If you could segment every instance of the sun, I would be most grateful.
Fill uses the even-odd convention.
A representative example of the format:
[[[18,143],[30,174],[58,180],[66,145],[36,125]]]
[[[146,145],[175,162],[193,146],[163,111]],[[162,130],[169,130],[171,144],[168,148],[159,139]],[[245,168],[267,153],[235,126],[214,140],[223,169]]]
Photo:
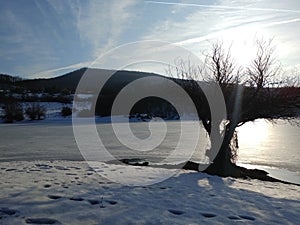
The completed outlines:
[[[246,26],[248,27],[239,27],[232,29],[224,30],[222,33],[222,40],[224,43],[225,47],[230,49],[231,54],[237,64],[241,66],[245,66],[249,65],[254,58],[257,50],[256,41],[260,39],[260,35],[266,36],[266,33],[255,27],[250,27]]]

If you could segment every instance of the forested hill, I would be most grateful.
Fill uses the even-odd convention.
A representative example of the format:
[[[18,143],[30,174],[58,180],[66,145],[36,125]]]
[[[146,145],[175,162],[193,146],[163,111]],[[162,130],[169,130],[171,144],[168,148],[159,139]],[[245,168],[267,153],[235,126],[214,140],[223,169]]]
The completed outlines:
[[[84,73],[86,72],[87,68],[82,68],[54,78],[42,79],[44,78],[36,79],[24,79],[8,75],[0,75],[0,89],[15,91],[16,89],[23,90],[27,90],[33,92],[39,92],[54,93],[61,92],[64,90],[68,90],[72,93],[74,93],[79,82]],[[110,80],[110,85],[113,89],[125,85],[138,78],[147,76],[152,75],[159,76],[159,75],[151,73],[131,71],[118,71],[99,69],[93,69],[96,74],[100,76],[105,73],[114,73],[113,77]]]

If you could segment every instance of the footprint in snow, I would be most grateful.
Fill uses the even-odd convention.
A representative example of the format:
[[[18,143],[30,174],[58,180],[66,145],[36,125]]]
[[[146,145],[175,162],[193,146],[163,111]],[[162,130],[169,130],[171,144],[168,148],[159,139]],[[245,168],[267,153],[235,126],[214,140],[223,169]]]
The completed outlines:
[[[69,200],[76,201],[83,201],[84,199],[80,197],[72,197],[70,198],[69,199]]]
[[[82,168],[71,166],[68,168],[71,168],[76,170],[80,170]]]
[[[253,221],[255,220],[255,218],[250,216],[244,215],[239,215],[240,218]]]
[[[38,169],[31,169],[28,171],[33,172],[40,172],[42,170]]]
[[[112,200],[105,200],[105,202],[110,203],[108,204],[113,205],[117,204],[117,202]]]
[[[71,176],[76,176],[78,174],[74,173],[66,173],[66,175]]]
[[[54,219],[44,218],[29,218],[24,221],[28,224],[61,224],[60,222]]]
[[[54,200],[62,198],[62,196],[56,195],[48,195],[48,199],[49,198]]]
[[[68,168],[61,166],[55,166],[55,169],[60,170],[70,170]]]
[[[88,199],[90,200],[86,200],[92,205],[100,204],[102,202],[100,200]]]
[[[212,218],[217,216],[217,215],[210,213],[201,213],[201,215],[207,218]]]
[[[241,218],[237,216],[228,216],[229,219],[234,220],[240,220]]]
[[[255,219],[255,218],[250,216],[244,215],[240,215],[238,216],[228,216],[229,219],[234,220],[242,220],[242,219],[254,221]]]
[[[168,211],[173,214],[176,215],[181,215],[185,213],[184,211],[176,210],[169,209]]]
[[[94,171],[94,169],[90,167],[85,171]]]
[[[100,204],[100,208],[105,208],[105,205],[104,207],[103,202],[105,202],[111,205],[115,205],[119,202],[111,200],[103,200],[103,198],[100,199],[102,200],[92,199],[88,199],[87,201],[92,205]]]
[[[35,164],[35,166],[41,169],[51,169],[52,167],[52,166],[45,164]]]
[[[0,208],[0,213],[8,215],[13,215],[17,213],[17,210],[10,209],[5,207],[6,208]]]

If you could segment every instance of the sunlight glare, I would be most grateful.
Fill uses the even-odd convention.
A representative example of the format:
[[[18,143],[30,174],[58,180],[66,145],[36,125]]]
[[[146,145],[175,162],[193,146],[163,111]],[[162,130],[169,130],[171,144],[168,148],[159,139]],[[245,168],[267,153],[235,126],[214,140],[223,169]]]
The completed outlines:
[[[260,37],[256,35],[262,33],[262,31],[259,31],[253,27],[242,27],[244,28],[240,28],[230,29],[223,32],[222,38],[224,42],[226,48],[230,48],[231,54],[233,57],[236,63],[241,66],[245,66],[249,65],[254,58],[257,50],[255,41],[260,39]],[[266,34],[263,36],[266,37]]]
[[[239,144],[247,146],[258,147],[262,144],[264,140],[266,140],[269,134],[269,124],[264,120],[256,120],[256,121],[245,124],[237,129],[238,133]]]

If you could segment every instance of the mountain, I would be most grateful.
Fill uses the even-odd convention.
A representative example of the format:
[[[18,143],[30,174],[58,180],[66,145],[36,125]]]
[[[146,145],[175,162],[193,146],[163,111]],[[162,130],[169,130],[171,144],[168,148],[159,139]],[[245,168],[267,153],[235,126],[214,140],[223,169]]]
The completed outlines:
[[[83,75],[88,69],[89,68],[82,68],[80,69],[54,78],[44,79],[32,79],[22,80],[15,82],[15,85],[21,88],[27,89],[33,92],[60,92],[66,89],[74,93],[79,82]],[[115,73],[109,80],[109,85],[106,85],[105,89],[118,89],[124,86],[134,80],[141,77],[150,76],[161,76],[153,73],[140,72],[132,71],[117,71],[101,69],[89,69],[93,71],[96,76],[100,76],[106,73]]]
[[[46,79],[42,78],[36,79],[25,79],[21,81],[16,83],[16,85],[22,88],[24,88],[34,92],[38,91],[39,92],[43,91],[46,92],[59,92],[63,90],[64,89],[68,89],[73,92],[76,88],[79,81],[86,70],[88,68],[82,68],[80,69],[72,72],[53,78]]]

